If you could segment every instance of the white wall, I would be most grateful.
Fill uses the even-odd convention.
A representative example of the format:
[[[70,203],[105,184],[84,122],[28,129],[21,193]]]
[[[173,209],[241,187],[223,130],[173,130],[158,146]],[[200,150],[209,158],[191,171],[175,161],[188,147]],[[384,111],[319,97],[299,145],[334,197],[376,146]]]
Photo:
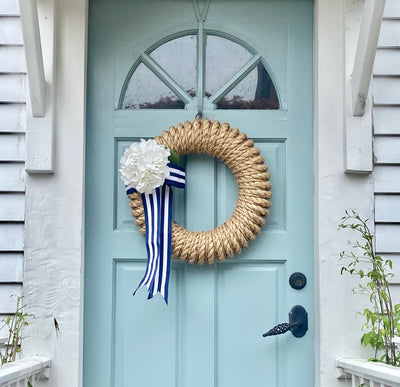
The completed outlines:
[[[57,60],[56,144],[55,175],[29,175],[26,181],[26,201],[25,266],[24,292],[27,302],[36,318],[26,331],[23,346],[23,355],[40,354],[53,359],[50,380],[42,384],[49,386],[72,387],[78,385],[80,361],[82,292],[83,256],[83,186],[84,164],[85,108],[86,11],[86,2],[81,0],[58,1],[57,46],[56,62]],[[57,320],[58,329],[54,326]]]
[[[27,180],[25,296],[37,318],[27,331],[24,343],[24,354],[40,354],[54,359],[50,381],[42,383],[47,386],[77,386],[81,360],[80,346],[82,342],[81,312],[82,307],[83,239],[82,233],[83,205],[85,107],[86,0],[59,1],[58,18],[57,59],[56,173],[52,176],[29,176]],[[353,33],[345,35],[345,24],[357,23],[362,2],[349,0],[317,0],[315,4],[315,219],[315,320],[317,325],[316,350],[316,386],[333,387],[344,385],[336,379],[335,357],[347,355],[360,355],[362,351],[359,342],[362,321],[355,318],[355,312],[360,310],[359,297],[352,295],[351,290],[354,285],[348,277],[341,277],[338,254],[344,247],[349,236],[336,230],[345,209],[355,208],[365,216],[371,215],[374,203],[372,177],[368,175],[345,175],[344,170],[344,127],[349,111],[345,103],[345,80],[349,75],[349,64],[351,60],[351,48],[355,46]],[[57,320],[59,331],[55,327],[53,319]]]
[[[319,353],[320,369],[316,371],[316,379],[323,387],[343,385],[336,379],[335,358],[345,356],[357,356],[363,353],[360,343],[362,320],[355,317],[356,312],[362,310],[360,297],[351,293],[355,283],[347,276],[340,276],[340,263],[338,259],[339,252],[345,248],[347,240],[355,237],[343,231],[338,232],[337,227],[346,209],[356,209],[364,217],[371,217],[373,210],[373,183],[371,175],[344,174],[344,140],[345,126],[351,113],[350,105],[351,101],[346,101],[346,87],[351,71],[357,39],[354,29],[359,23],[360,10],[364,2],[347,0],[334,2],[326,0],[316,3],[316,18],[318,22],[316,29],[316,88],[315,105],[316,111],[315,127],[316,195],[315,212],[317,225],[315,264],[316,262],[316,294],[319,323],[319,342],[317,346]]]

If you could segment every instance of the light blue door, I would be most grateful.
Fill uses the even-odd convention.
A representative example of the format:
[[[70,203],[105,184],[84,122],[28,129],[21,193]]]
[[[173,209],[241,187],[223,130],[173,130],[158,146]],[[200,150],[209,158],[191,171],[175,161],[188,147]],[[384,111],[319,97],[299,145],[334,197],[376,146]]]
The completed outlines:
[[[92,0],[89,5],[86,194],[86,225],[84,349],[84,387],[256,387],[310,387],[314,385],[313,329],[312,102],[312,0],[213,0],[209,2],[182,0]],[[222,263],[201,266],[173,261],[169,291],[169,306],[158,296],[148,301],[145,289],[131,296],[143,275],[146,265],[145,240],[135,225],[118,171],[120,156],[129,144],[142,138],[150,138],[185,120],[192,121],[201,110],[204,117],[229,123],[255,140],[270,168],[273,194],[271,212],[261,233],[242,253]],[[211,230],[230,217],[237,197],[236,183],[230,171],[222,164],[205,155],[189,155],[185,160],[188,178],[186,192],[175,191],[174,219],[189,230]],[[308,311],[309,329],[304,337],[296,338],[289,332],[284,335],[264,338],[262,334],[277,324],[288,321],[288,313],[294,305],[302,305]],[[296,272],[302,272],[307,279],[306,287],[297,290],[289,285],[289,277]]]

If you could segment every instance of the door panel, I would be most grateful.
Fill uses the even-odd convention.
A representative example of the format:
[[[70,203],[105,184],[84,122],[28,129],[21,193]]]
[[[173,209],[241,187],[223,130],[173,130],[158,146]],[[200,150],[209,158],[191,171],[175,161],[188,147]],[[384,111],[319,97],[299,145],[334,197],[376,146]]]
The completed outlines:
[[[213,385],[217,377],[217,386],[240,386],[257,384],[259,380],[278,381],[279,372],[285,373],[278,345],[275,340],[268,341],[260,339],[261,334],[255,335],[254,331],[264,333],[265,327],[274,326],[282,312],[286,284],[284,263],[247,262],[196,267],[174,263],[172,267],[170,302],[166,308],[161,297],[157,297],[150,303],[145,301],[146,291],[141,289],[134,298],[127,290],[141,280],[146,263],[123,260],[115,260],[113,290],[115,294],[113,358],[115,362],[114,386],[121,386],[131,378],[141,381],[139,386],[198,386]],[[215,374],[207,371],[213,368],[218,364]],[[148,342],[151,346],[136,344]],[[165,348],[170,352],[166,357]]]
[[[312,0],[212,0],[203,26],[199,27],[191,0],[92,0],[89,9],[88,88],[87,111],[86,210],[84,360],[84,387],[155,387],[232,387],[255,386],[282,387],[309,387],[313,385],[313,316],[312,133]],[[124,109],[120,103],[124,85],[138,62],[170,37],[196,33],[204,28],[205,34],[230,39],[246,48],[255,62],[261,60],[273,81],[279,97],[279,109],[243,110],[217,109],[211,98],[205,97],[203,116],[229,123],[252,138],[269,165],[273,194],[271,212],[261,233],[241,253],[224,262],[201,266],[172,261],[168,307],[159,295],[148,301],[146,289],[141,289],[132,296],[145,271],[146,263],[145,239],[135,225],[118,171],[120,157],[131,142],[153,137],[179,122],[194,121],[199,101],[189,96],[185,109]],[[223,163],[205,155],[189,155],[182,159],[187,171],[186,190],[174,189],[174,221],[190,230],[210,230],[228,219],[234,208],[238,193],[234,176]],[[303,338],[296,339],[289,333],[280,337],[263,338],[262,334],[278,323],[288,321],[288,311],[296,304],[304,305],[309,314],[309,330]],[[307,275],[307,286],[299,291],[289,288],[288,277],[297,270]],[[169,78],[160,70],[161,79]]]

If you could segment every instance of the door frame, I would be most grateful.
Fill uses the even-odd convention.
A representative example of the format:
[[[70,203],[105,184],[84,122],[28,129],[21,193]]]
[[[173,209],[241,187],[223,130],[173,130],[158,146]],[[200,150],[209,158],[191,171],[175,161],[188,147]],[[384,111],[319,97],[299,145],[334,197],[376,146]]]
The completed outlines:
[[[22,352],[26,354],[36,353],[47,354],[54,359],[49,383],[57,387],[67,384],[73,386],[82,386],[83,339],[84,217],[85,141],[86,119],[85,113],[86,93],[86,73],[88,18],[88,0],[72,0],[68,2],[58,1],[58,14],[56,51],[57,113],[55,118],[57,159],[55,176],[28,176],[26,180],[26,215],[25,238],[26,242],[25,279],[24,288],[41,285],[42,293],[27,294],[25,299],[35,314],[35,305],[39,306],[39,313],[26,332],[35,339],[26,338]],[[313,117],[314,133],[314,274],[315,386],[340,386],[336,380],[335,357],[349,351],[357,356],[358,338],[354,338],[349,327],[360,328],[349,308],[349,296],[350,284],[336,275],[337,262],[331,262],[345,244],[346,238],[338,236],[332,241],[331,235],[336,231],[338,222],[345,208],[356,206],[361,213],[371,213],[373,206],[371,177],[346,176],[343,172],[343,131],[346,116],[351,115],[343,102],[352,56],[358,37],[345,35],[346,16],[349,23],[357,23],[359,13],[349,14],[344,7],[348,0],[314,0],[314,113]],[[55,303],[64,301],[64,296],[58,293],[61,281],[66,275],[68,280],[60,286],[73,290],[74,296],[67,305],[72,312],[67,316],[60,315],[58,323],[67,328],[68,338],[61,347],[55,334],[50,338],[45,334],[38,335],[44,324],[54,324],[53,319],[42,315],[41,311],[47,300],[44,294],[48,291],[54,293]],[[51,228],[69,237],[66,244],[56,238],[48,240],[47,259],[61,269],[60,257],[69,259],[70,265],[54,275],[54,281],[48,284],[40,283],[43,269],[40,260],[29,260],[42,249],[41,240],[37,236],[38,225],[45,231],[48,213],[52,213]],[[40,21],[42,29],[42,39],[48,38],[53,32],[46,30],[45,21]],[[337,192],[338,186],[342,194],[340,204],[331,202],[338,199],[330,192]],[[337,320],[348,328],[337,335]],[[337,319],[331,318],[331,306],[336,308]],[[52,314],[56,315],[56,307],[50,306]],[[351,52],[346,56],[345,47]]]

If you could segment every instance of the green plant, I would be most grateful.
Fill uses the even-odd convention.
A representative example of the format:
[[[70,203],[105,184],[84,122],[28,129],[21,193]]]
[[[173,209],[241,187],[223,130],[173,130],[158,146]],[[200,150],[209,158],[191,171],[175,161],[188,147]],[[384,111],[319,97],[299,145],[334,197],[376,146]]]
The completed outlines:
[[[363,282],[353,291],[365,294],[366,292],[372,305],[371,309],[367,308],[360,314],[364,316],[366,320],[363,328],[365,333],[362,335],[361,342],[364,347],[370,345],[375,351],[374,357],[369,360],[378,361],[397,366],[400,366],[400,355],[392,339],[400,334],[400,304],[394,305],[392,299],[390,291],[390,281],[394,275],[392,271],[392,261],[389,259],[384,259],[375,253],[374,241],[374,237],[367,224],[369,219],[362,219],[356,211],[346,211],[339,228],[342,229],[350,229],[358,233],[362,237],[361,241],[353,242],[348,242],[352,252],[341,251],[340,255],[340,259],[346,261],[346,265],[341,268],[341,275],[345,272],[360,278]],[[378,351],[383,351],[383,355],[378,359]]]
[[[1,365],[9,362],[15,361],[17,352],[20,352],[20,346],[22,338],[22,328],[29,325],[28,319],[34,317],[32,314],[29,314],[24,311],[26,306],[23,302],[23,296],[18,296],[12,295],[11,297],[16,297],[16,310],[14,314],[0,321],[4,324],[1,328],[7,327],[8,339],[4,346],[4,350],[0,349],[0,353]]]

